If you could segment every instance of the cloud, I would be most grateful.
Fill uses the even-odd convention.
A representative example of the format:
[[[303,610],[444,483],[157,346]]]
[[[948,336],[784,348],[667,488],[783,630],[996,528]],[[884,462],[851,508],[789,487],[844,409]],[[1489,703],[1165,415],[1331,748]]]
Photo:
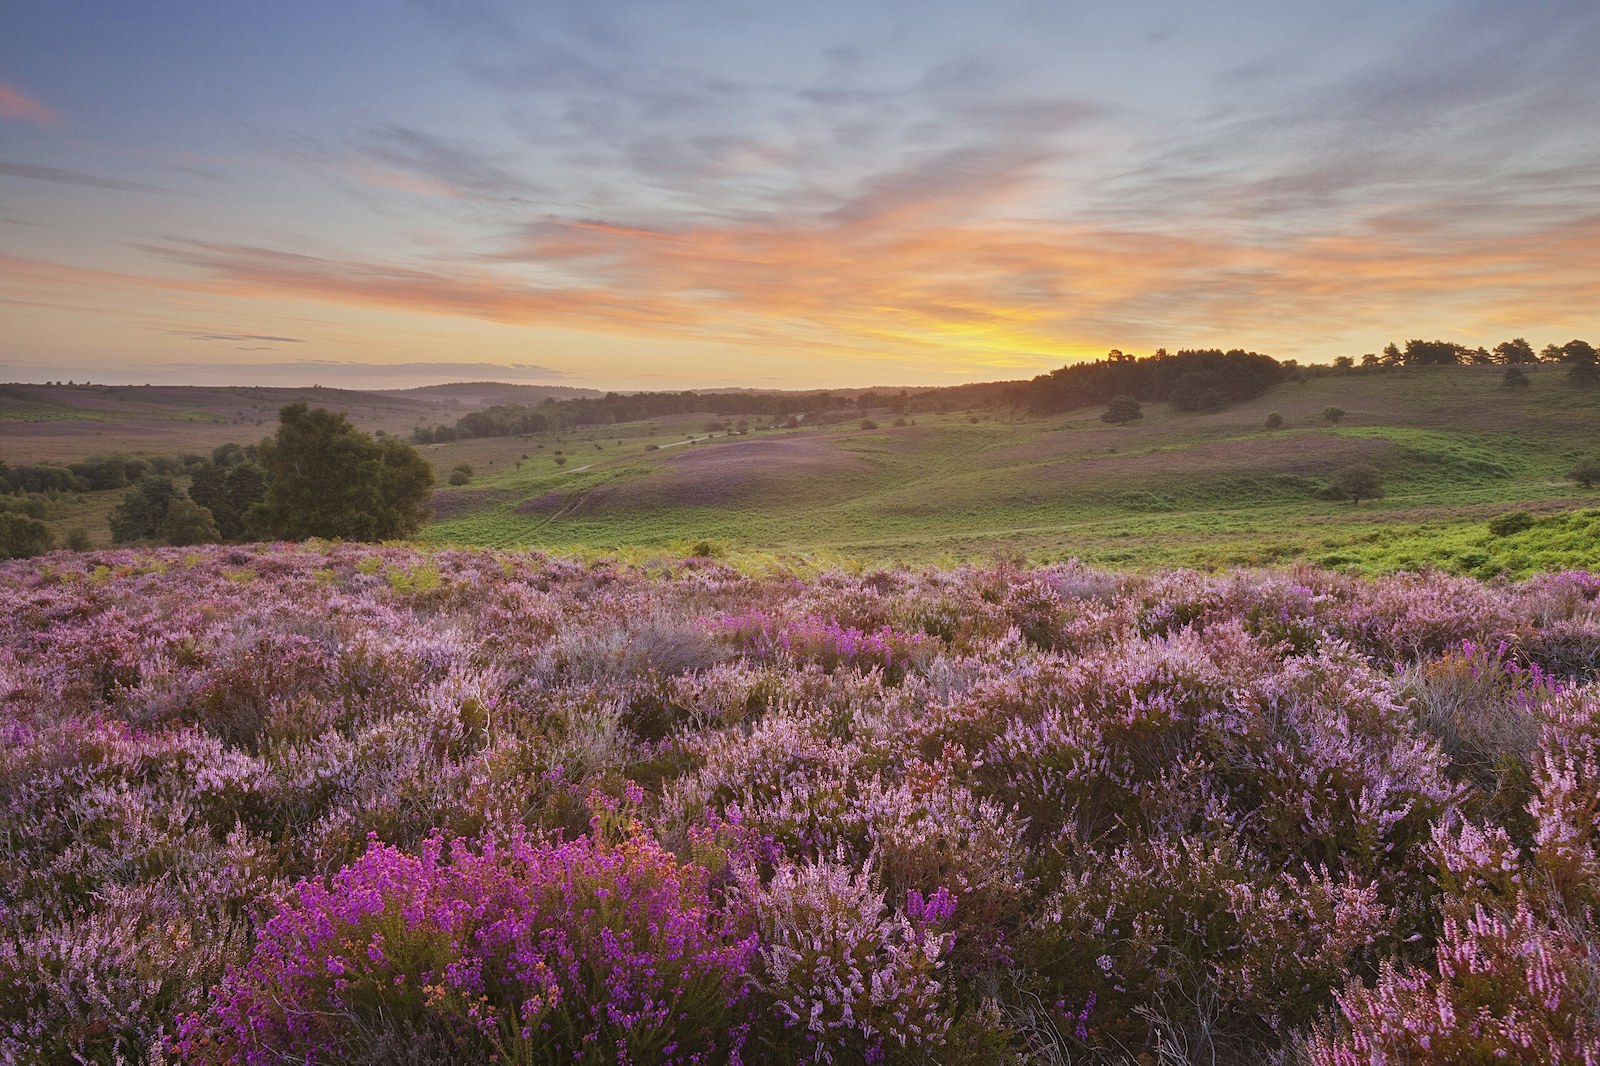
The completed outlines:
[[[101,177],[69,170],[10,161],[0,160],[0,175],[5,175],[43,181],[113,190],[139,192],[159,192],[163,190],[145,184]]]
[[[533,364],[481,362],[426,362],[370,363],[310,360],[267,362],[167,362],[135,367],[112,365],[46,366],[0,361],[0,378],[16,381],[74,378],[103,384],[246,385],[304,387],[315,385],[363,389],[393,389],[454,382],[487,381],[521,384],[550,384],[569,377],[561,372]]]
[[[0,119],[12,121],[24,121],[39,125],[54,125],[60,121],[60,117],[56,112],[26,95],[14,87],[0,82]]]
[[[267,335],[209,333],[196,331],[176,330],[166,330],[171,335],[180,336],[195,340],[237,342],[256,341],[274,343],[307,343],[303,338]]]

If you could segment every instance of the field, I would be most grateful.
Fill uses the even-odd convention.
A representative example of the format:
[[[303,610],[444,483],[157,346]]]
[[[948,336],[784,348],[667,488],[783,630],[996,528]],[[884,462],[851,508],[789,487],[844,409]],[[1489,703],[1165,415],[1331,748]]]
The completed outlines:
[[[1509,585],[1438,575],[1366,579],[1324,571],[1130,574],[1067,566],[795,572],[771,557],[760,574],[701,557],[643,567],[479,550],[315,544],[69,553],[0,564],[0,806],[0,1059],[6,1061],[421,1062],[1144,1063],[1594,1062],[1600,1027],[1600,577],[1576,571]]]
[[[1600,448],[1600,396],[1566,387],[1557,369],[1537,368],[1532,389],[1510,395],[1493,367],[1459,367],[1343,375],[1281,385],[1261,399],[1210,414],[1184,414],[1147,404],[1145,418],[1122,428],[1102,423],[1097,408],[1044,419],[995,410],[912,415],[904,427],[875,412],[879,428],[863,431],[855,421],[813,428],[764,430],[684,444],[707,433],[703,418],[599,429],[546,439],[461,442],[424,448],[439,470],[469,460],[481,474],[468,488],[441,491],[429,543],[587,549],[745,550],[910,562],[1021,558],[1041,562],[1071,559],[1122,567],[1255,565],[1304,560],[1377,572],[1431,565],[1489,577],[1597,563],[1592,516],[1551,522],[1508,538],[1490,537],[1484,525],[1493,516],[1519,508],[1541,515],[1595,507],[1600,497],[1562,479],[1575,459]],[[1316,498],[1334,472],[1354,462],[1374,464],[1387,479],[1387,496],[1357,507]],[[1347,410],[1337,426],[1322,418],[1329,405]],[[1286,420],[1282,431],[1261,428],[1274,410]]]
[[[1264,397],[1214,413],[1186,414],[1147,404],[1144,419],[1121,428],[1102,423],[1097,408],[1040,418],[997,407],[909,414],[902,426],[885,410],[867,412],[878,428],[862,430],[859,418],[783,430],[756,418],[741,436],[704,414],[508,438],[481,438],[421,447],[442,486],[459,463],[475,470],[467,487],[442,487],[424,542],[591,553],[776,553],[800,559],[954,563],[1008,558],[1042,563],[1070,559],[1123,568],[1251,566],[1306,561],[1372,573],[1431,567],[1488,577],[1600,564],[1593,510],[1600,499],[1562,477],[1578,457],[1600,451],[1600,394],[1569,388],[1559,367],[1531,367],[1533,387],[1515,394],[1500,387],[1499,368],[1462,366],[1326,376],[1279,385]],[[361,429],[405,435],[415,426],[448,423],[478,405],[528,399],[518,387],[465,385],[393,395],[322,390],[10,387],[0,392],[0,456],[12,462],[67,461],[105,452],[203,452],[228,440],[250,443],[268,434],[278,405],[299,401],[344,410]],[[67,498],[49,518],[58,538],[79,527],[105,547],[120,491]],[[1386,477],[1387,495],[1356,507],[1317,497],[1335,471],[1354,462],[1374,464]],[[1541,517],[1532,527],[1503,537],[1488,533],[1488,520],[1515,509]],[[1336,426],[1322,416],[1330,405],[1348,412]],[[1271,411],[1283,415],[1283,430],[1262,428]]]

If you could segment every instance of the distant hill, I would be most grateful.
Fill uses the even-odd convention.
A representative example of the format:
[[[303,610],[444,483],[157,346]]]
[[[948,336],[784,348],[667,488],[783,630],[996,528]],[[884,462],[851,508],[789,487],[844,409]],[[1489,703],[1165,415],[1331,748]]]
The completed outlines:
[[[493,382],[455,382],[396,390],[374,390],[371,395],[420,400],[470,406],[490,406],[510,404],[535,404],[547,399],[564,400],[580,398],[594,398],[603,395],[599,390],[578,387],[533,385]]]

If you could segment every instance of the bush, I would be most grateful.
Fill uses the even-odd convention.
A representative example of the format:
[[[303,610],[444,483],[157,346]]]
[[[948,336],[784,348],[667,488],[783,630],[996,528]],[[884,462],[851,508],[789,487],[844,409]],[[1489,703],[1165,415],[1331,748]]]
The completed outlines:
[[[1334,406],[1327,406],[1323,412],[1323,416],[1326,421],[1332,424],[1337,424],[1346,416],[1346,411],[1340,407]]]
[[[1122,395],[1111,400],[1106,410],[1100,417],[1102,421],[1111,424],[1122,425],[1142,418],[1142,404],[1131,396]]]
[[[471,475],[464,471],[458,469],[449,474],[448,483],[453,486],[463,486],[467,484],[471,481]]]
[[[1361,499],[1381,498],[1384,494],[1384,485],[1381,473],[1371,465],[1357,464],[1342,469],[1337,473],[1328,487],[1327,494],[1333,499],[1347,499],[1358,506]]]
[[[8,511],[0,511],[0,558],[9,559],[26,558],[44,553],[50,550],[53,544],[53,537],[49,528],[45,523],[26,515]]]
[[[710,893],[705,869],[678,862],[647,836],[635,836],[613,847],[582,838],[560,845],[535,845],[514,834],[507,843],[458,841],[448,848],[435,836],[416,858],[377,842],[326,886],[306,881],[264,927],[250,962],[229,972],[207,1012],[185,1021],[180,1049],[194,1060],[223,1062],[289,1056],[308,1061],[367,1061],[398,1044],[456,1058],[554,1064],[572,1062],[601,1047],[626,1062],[690,1063],[729,1057],[745,1040],[748,994],[742,977],[755,943]]]
[[[1586,457],[1579,460],[1567,473],[1567,479],[1575,481],[1586,489],[1592,488],[1596,482],[1600,480],[1600,460],[1593,457]]]
[[[1528,511],[1513,511],[1496,516],[1488,522],[1488,530],[1491,535],[1498,537],[1508,536],[1532,528],[1536,523],[1536,518]]]
[[[1269,430],[1277,430],[1283,428],[1284,424],[1283,416],[1277,412],[1271,412],[1267,417],[1265,423],[1265,428]]]

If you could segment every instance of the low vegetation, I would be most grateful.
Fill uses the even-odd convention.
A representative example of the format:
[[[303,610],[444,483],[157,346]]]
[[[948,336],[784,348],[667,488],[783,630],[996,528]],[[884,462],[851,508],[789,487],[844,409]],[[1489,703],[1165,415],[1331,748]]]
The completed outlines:
[[[1497,585],[1438,575],[1363,579],[1321,571],[1128,575],[1083,567],[825,570],[700,558],[635,565],[480,551],[311,544],[59,554],[0,565],[0,800],[8,814],[0,856],[0,1058],[18,1062],[135,1059],[563,1063],[602,1047],[607,1061],[886,1062],[1582,1062],[1600,1042],[1600,578],[1581,570]]]

